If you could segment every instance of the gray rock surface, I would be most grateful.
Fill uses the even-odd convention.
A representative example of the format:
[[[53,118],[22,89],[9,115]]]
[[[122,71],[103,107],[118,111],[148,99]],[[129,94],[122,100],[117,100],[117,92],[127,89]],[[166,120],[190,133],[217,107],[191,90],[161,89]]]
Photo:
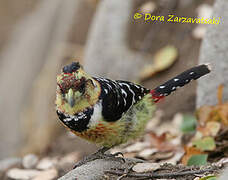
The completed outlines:
[[[0,172],[3,171],[4,171],[13,166],[20,165],[22,161],[22,159],[20,158],[15,157],[11,157],[11,158],[4,159],[0,161]]]
[[[102,179],[102,178],[104,175],[104,171],[110,170],[114,168],[125,168],[129,167],[132,163],[137,162],[133,159],[127,159],[126,163],[123,163],[118,161],[114,161],[108,160],[99,159],[94,161],[93,161],[79,167],[69,172],[65,175],[62,177],[58,179],[61,180],[73,180],[77,179],[82,180],[80,179],[87,180],[97,180]],[[138,160],[138,161],[142,162],[139,160]]]
[[[25,146],[24,140],[30,136],[22,134],[27,130],[25,127],[25,123],[20,120],[21,115],[25,115],[22,113],[24,105],[25,105],[34,82],[43,66],[53,57],[55,66],[52,66],[52,70],[58,70],[54,67],[60,66],[59,60],[62,60],[62,53],[60,50],[60,43],[62,43],[66,40],[66,36],[72,23],[73,19],[74,11],[79,1],[69,0],[67,3],[60,0],[55,0],[45,1],[39,1],[39,4],[35,10],[16,25],[7,45],[0,56],[1,61],[0,72],[0,82],[1,86],[0,93],[3,95],[0,99],[0,112],[1,116],[0,127],[0,140],[1,144],[0,149],[0,159],[6,157],[10,156],[16,152],[21,148]],[[39,117],[34,129],[30,128],[28,129],[32,131],[32,135],[36,135],[37,129],[42,129],[42,135],[40,132],[39,136],[44,135],[46,141],[48,132],[44,128],[56,122],[52,121],[47,121],[48,116],[39,109],[39,114],[44,117]],[[47,109],[44,105],[50,95],[45,97],[45,100],[40,99],[42,104],[40,106],[37,101],[35,106],[45,108],[46,113],[50,111],[50,104]],[[56,54],[54,57],[53,52],[58,49],[61,54]],[[33,139],[33,142],[41,146],[40,142]],[[54,81],[56,74],[54,71],[52,78],[54,83]],[[28,121],[34,120],[34,117]]]
[[[214,5],[213,17],[217,18],[220,17],[220,24],[216,25],[209,25],[207,31],[206,35],[203,41],[201,50],[200,55],[199,63],[211,63],[213,69],[210,75],[206,76],[198,81],[197,96],[198,94],[197,101],[197,107],[204,105],[215,105],[217,102],[217,89],[220,84],[224,84],[225,85],[224,89],[223,100],[228,100],[228,20],[227,22],[228,16],[228,1],[224,0],[217,0]]]
[[[30,154],[26,155],[22,160],[22,163],[23,167],[27,169],[34,168],[35,166],[38,162],[38,157],[36,155],[32,154]]]
[[[103,0],[99,4],[92,23],[88,37],[86,47],[84,64],[85,68],[90,74],[100,76],[108,77],[114,79],[118,79],[135,80],[138,75],[139,70],[144,64],[146,58],[151,59],[151,57],[142,56],[142,53],[133,51],[129,48],[127,43],[128,29],[129,24],[134,22],[131,16],[131,12],[133,8],[134,1],[130,0],[111,0],[107,1]]]

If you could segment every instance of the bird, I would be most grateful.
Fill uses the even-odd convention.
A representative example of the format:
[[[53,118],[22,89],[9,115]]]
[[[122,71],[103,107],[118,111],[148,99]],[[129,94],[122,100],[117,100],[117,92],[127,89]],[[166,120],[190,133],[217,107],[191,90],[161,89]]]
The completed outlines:
[[[138,84],[132,82],[121,80],[112,80],[107,78],[90,76],[79,62],[72,62],[72,63],[63,67],[61,72],[57,76],[56,103],[56,112],[63,125],[77,136],[90,142],[94,143],[101,148],[97,151],[76,164],[75,168],[94,159],[117,156],[119,153],[113,155],[104,153],[111,148],[135,139],[139,137],[142,134],[147,123],[152,117],[155,111],[155,104],[181,87],[189,83],[190,81],[195,80],[207,74],[212,70],[209,64],[204,64],[190,68],[153,89],[149,89]]]

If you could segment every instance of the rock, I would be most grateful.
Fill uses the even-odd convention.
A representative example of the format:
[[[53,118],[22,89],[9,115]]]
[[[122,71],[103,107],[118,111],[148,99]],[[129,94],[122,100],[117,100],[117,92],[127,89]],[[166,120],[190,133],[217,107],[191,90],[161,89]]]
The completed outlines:
[[[34,168],[38,162],[38,157],[36,155],[32,154],[29,154],[25,156],[22,161],[22,164],[24,168],[29,169]]]
[[[207,27],[202,25],[197,25],[199,26],[196,26],[194,30],[192,32],[192,36],[196,39],[203,39],[206,33]]]
[[[228,55],[228,42],[227,44],[228,38],[228,24],[226,20],[228,17],[228,1],[218,0],[214,3],[213,17],[218,18],[220,17],[220,22],[218,25],[214,25],[208,26],[206,35],[202,43],[202,46],[200,52],[199,60],[199,64],[210,63],[212,67],[212,70],[210,74],[198,80],[197,95],[197,107],[204,105],[213,105],[217,104],[217,89],[219,85],[224,84],[223,99],[224,102],[228,100],[228,63],[227,59]]]
[[[37,164],[36,168],[40,170],[46,170],[54,167],[54,162],[49,158],[45,158],[43,159]]]
[[[125,159],[126,161],[126,163],[121,163],[123,162],[109,160],[101,159],[97,159],[97,160],[90,162],[87,163],[77,168],[72,170],[59,179],[60,180],[76,180],[74,179],[82,180],[80,179],[87,180],[104,179],[105,171],[117,168],[124,169],[129,168],[134,161],[129,159]]]
[[[156,4],[154,2],[150,1],[146,2],[139,8],[140,12],[145,13],[143,14],[148,13],[153,13],[156,8]]]
[[[39,175],[32,179],[35,180],[51,180],[56,179],[58,175],[58,171],[55,169],[51,169],[43,171],[39,174]]]
[[[160,164],[158,163],[139,163],[135,165],[132,169],[134,171],[139,173],[153,171],[158,170],[156,169],[160,168]]]
[[[10,167],[20,165],[22,160],[21,159],[21,158],[14,157],[12,158],[8,158],[0,161],[0,172],[3,171],[4,171],[10,168]]]
[[[24,169],[12,168],[14,169],[10,169],[7,173],[7,177],[11,178],[12,179],[19,179],[28,180],[33,178],[40,174],[41,171],[28,169]]]

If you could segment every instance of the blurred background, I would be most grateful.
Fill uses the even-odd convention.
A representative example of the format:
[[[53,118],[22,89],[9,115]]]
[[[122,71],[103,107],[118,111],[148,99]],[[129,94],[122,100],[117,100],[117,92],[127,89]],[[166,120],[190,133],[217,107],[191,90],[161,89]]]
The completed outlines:
[[[206,35],[207,28],[212,29],[221,25],[212,25],[171,23],[155,21],[134,20],[134,13],[139,12],[163,16],[167,19],[169,14],[173,14],[177,16],[198,17],[212,17],[214,0],[102,0],[51,0],[47,1],[43,0],[0,0],[0,105],[0,160],[12,156],[19,156],[29,153],[34,153],[40,155],[48,155],[64,154],[79,150],[84,155],[94,151],[96,147],[81,140],[66,131],[57,118],[55,111],[55,100],[56,76],[64,65],[73,61],[79,61],[90,74],[117,79],[130,80],[141,84],[148,88],[153,88],[186,69],[198,64],[200,55],[204,62],[204,56],[199,54],[202,41]],[[196,81],[159,103],[158,108],[162,115],[161,121],[170,121],[176,113],[194,114],[196,106]]]

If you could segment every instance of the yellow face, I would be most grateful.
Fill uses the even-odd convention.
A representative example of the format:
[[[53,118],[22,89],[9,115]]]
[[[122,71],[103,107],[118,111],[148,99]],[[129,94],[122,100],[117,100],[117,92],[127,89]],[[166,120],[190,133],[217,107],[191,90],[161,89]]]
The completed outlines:
[[[99,83],[90,76],[85,73],[81,66],[77,68],[76,67],[73,71],[72,69],[68,71],[64,67],[62,72],[57,77],[56,103],[56,108],[62,112],[72,115],[83,110],[84,109],[93,105],[96,103],[99,97],[100,93],[100,87]]]

